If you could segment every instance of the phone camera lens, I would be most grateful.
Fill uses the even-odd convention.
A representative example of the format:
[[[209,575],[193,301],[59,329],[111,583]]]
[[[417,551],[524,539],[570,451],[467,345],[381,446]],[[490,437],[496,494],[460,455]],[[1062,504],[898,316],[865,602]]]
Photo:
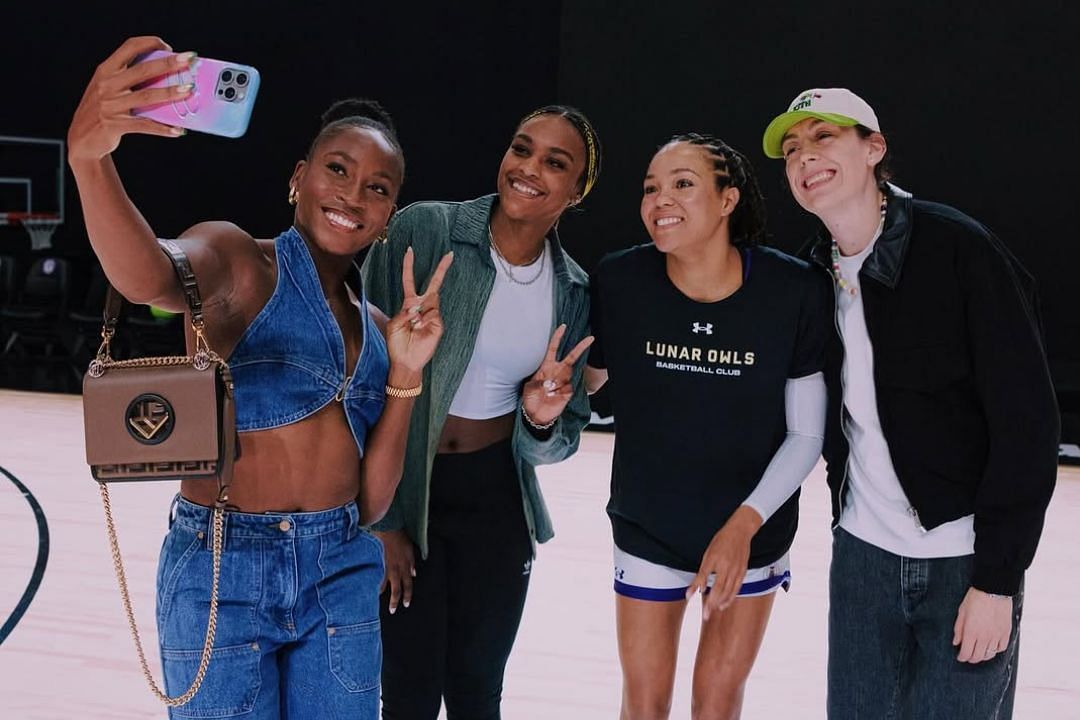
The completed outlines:
[[[247,73],[238,73],[236,76],[236,85],[243,86],[247,84],[248,78]]]
[[[221,81],[227,83],[232,81],[233,77],[233,73],[229,70],[226,70],[221,73]]]
[[[236,94],[236,90],[231,87],[224,89],[224,95],[227,100],[231,100],[235,98]]]

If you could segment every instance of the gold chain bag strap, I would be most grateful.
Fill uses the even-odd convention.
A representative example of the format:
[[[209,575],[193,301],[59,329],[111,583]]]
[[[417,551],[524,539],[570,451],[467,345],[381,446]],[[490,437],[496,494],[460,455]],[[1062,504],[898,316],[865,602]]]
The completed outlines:
[[[227,364],[206,342],[201,298],[188,258],[174,241],[159,241],[182,283],[195,339],[195,353],[191,356],[151,357],[114,361],[110,347],[124,299],[112,287],[108,288],[101,345],[84,378],[83,397],[87,461],[101,493],[112,556],[124,608],[142,671],[153,693],[169,707],[187,704],[199,690],[209,665],[216,629],[224,518],[233,465],[238,453],[232,380]],[[149,669],[134,616],[111,508],[108,484],[114,482],[177,480],[186,479],[216,479],[219,489],[212,516],[212,544],[213,570],[208,625],[198,670],[188,690],[179,696],[170,697],[157,686]]]

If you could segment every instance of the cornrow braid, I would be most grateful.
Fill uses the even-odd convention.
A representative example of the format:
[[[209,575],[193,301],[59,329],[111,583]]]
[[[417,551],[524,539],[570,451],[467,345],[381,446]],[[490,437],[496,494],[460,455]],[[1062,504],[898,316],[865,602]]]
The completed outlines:
[[[720,139],[708,134],[688,133],[673,136],[668,143],[681,142],[699,146],[707,150],[713,159],[718,190],[731,185],[740,191],[740,199],[730,218],[730,232],[732,244],[737,247],[746,247],[764,243],[766,218],[764,199],[759,187],[753,167],[744,155],[732,148]]]
[[[552,114],[565,118],[572,125],[581,137],[586,149],[585,166],[580,182],[581,192],[581,198],[586,197],[595,185],[601,171],[602,150],[599,137],[588,118],[578,109],[567,105],[555,104],[541,107],[524,116],[518,123],[518,127],[530,120],[541,115]]]

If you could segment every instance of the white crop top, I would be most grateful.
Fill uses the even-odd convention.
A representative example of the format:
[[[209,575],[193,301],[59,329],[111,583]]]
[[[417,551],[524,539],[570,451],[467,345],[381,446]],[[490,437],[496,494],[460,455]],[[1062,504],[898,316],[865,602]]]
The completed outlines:
[[[516,410],[519,401],[521,385],[537,371],[542,363],[553,328],[554,275],[551,243],[546,243],[538,275],[536,266],[508,266],[517,282],[507,277],[507,265],[491,250],[496,276],[480,325],[470,361],[449,409],[449,415],[471,419],[486,419],[501,416]],[[535,277],[535,282],[520,284]]]

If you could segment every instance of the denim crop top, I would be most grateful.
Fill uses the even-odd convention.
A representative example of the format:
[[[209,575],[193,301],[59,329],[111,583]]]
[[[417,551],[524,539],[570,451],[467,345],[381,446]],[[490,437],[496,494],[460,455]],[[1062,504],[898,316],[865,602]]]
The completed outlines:
[[[364,292],[360,292],[363,344],[355,369],[347,373],[343,336],[325,298],[308,248],[296,229],[291,228],[276,239],[277,282],[273,295],[242,335],[228,361],[234,379],[237,427],[240,432],[270,429],[300,421],[334,401],[340,401],[362,457],[368,430],[377,422],[385,403],[385,387],[389,366],[387,346],[379,328],[369,315]],[[359,283],[359,272],[349,273]]]

